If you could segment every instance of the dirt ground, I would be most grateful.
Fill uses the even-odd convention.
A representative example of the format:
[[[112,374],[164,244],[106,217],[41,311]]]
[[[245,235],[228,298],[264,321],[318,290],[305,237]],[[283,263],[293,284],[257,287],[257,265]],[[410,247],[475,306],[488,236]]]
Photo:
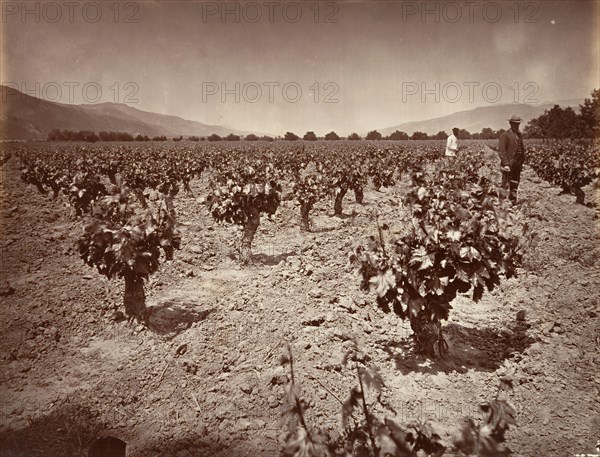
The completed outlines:
[[[145,288],[152,311],[150,330],[120,320],[123,282],[107,280],[80,260],[73,244],[82,228],[62,201],[53,201],[20,181],[16,157],[4,164],[1,188],[0,250],[2,261],[0,316],[2,323],[0,363],[0,457],[85,456],[92,439],[108,434],[127,441],[128,457],[277,456],[286,433],[286,418],[282,416],[284,371],[278,364],[287,342],[292,347],[310,424],[332,430],[340,429],[341,407],[336,397],[345,400],[355,383],[354,374],[340,365],[353,337],[385,379],[384,400],[395,408],[397,421],[429,420],[449,448],[464,416],[476,416],[479,404],[496,396],[499,377],[510,376],[514,381],[514,392],[500,394],[516,408],[518,426],[508,432],[508,443],[516,456],[568,456],[593,452],[600,437],[600,289],[598,209],[575,204],[573,196],[563,195],[525,168],[517,217],[528,220],[539,235],[538,247],[529,254],[521,273],[474,305],[466,295],[458,298],[444,328],[451,348],[446,361],[432,362],[411,353],[410,325],[375,308],[373,297],[358,290],[359,280],[347,260],[353,245],[377,230],[370,214],[377,207],[382,221],[395,225],[406,183],[379,192],[368,188],[363,206],[346,197],[343,217],[334,217],[332,200],[313,211],[314,232],[303,235],[298,228],[299,209],[294,201],[285,201],[271,221],[263,217],[254,245],[254,265],[241,269],[234,258],[240,230],[216,224],[197,201],[207,181],[193,182],[194,196],[179,195],[176,201],[184,247],[152,277]],[[525,321],[517,320],[519,310],[525,310]]]

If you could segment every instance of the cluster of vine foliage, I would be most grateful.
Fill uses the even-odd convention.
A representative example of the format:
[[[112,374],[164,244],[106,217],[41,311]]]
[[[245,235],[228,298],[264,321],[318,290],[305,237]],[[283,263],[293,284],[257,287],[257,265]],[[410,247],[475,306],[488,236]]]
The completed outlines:
[[[582,189],[600,176],[600,143],[587,140],[557,140],[545,142],[536,142],[527,146],[526,163],[544,180],[554,185],[561,187],[563,192],[575,195],[576,203],[584,204],[585,194]]]
[[[157,205],[142,206],[128,187],[121,186],[116,193],[101,197],[93,203],[90,215],[86,219],[83,232],[78,241],[80,257],[88,265],[96,268],[99,273],[109,278],[122,277],[125,281],[124,305],[128,316],[146,322],[148,317],[145,305],[144,280],[151,274],[158,270],[162,252],[167,260],[172,259],[174,250],[180,248],[181,237],[178,232],[171,212],[164,199],[159,199]]]
[[[261,212],[270,215],[274,214],[279,206],[281,199],[280,195],[281,187],[276,181],[277,177],[273,165],[267,161],[253,159],[252,162],[234,157],[224,157],[215,178],[211,183],[211,194],[207,197],[206,202],[213,217],[216,221],[234,223],[243,226],[243,232],[240,247],[240,260],[244,263],[248,263],[251,259],[251,247],[254,236],[259,226]]]
[[[423,455],[430,457],[442,457],[448,450],[430,423],[419,420],[400,425],[393,417],[397,412],[382,399],[385,387],[384,381],[377,367],[368,365],[366,355],[360,354],[355,343],[344,357],[343,364],[355,373],[356,384],[350,391],[348,398],[341,403],[342,413],[341,429],[336,434],[311,427],[305,418],[306,404],[302,399],[299,382],[295,373],[293,357],[290,348],[281,363],[290,367],[290,377],[285,386],[286,408],[284,413],[288,420],[289,428],[283,456],[288,457],[408,457]],[[481,418],[465,418],[457,426],[460,430],[452,445],[452,450],[464,456],[490,457],[511,455],[511,450],[505,446],[505,435],[511,425],[516,425],[514,408],[506,401],[498,398],[501,391],[512,390],[512,381],[502,379],[495,399],[480,405]],[[388,414],[382,418],[373,412],[374,403]]]
[[[481,168],[476,157],[468,154],[451,163],[440,162],[433,172],[418,170],[413,173],[411,190],[404,196],[404,204],[409,214],[404,234],[394,239],[385,240],[383,227],[378,225],[379,237],[374,236],[356,248],[351,258],[360,275],[362,289],[376,291],[378,305],[386,312],[392,311],[402,319],[410,319],[418,352],[440,357],[447,353],[447,344],[442,334],[441,321],[448,318],[452,300],[459,294],[472,290],[472,298],[476,303],[483,295],[485,290],[491,291],[499,284],[502,277],[509,278],[515,274],[525,250],[533,238],[526,223],[518,234],[511,225],[510,208],[503,205],[495,186],[484,177],[479,177],[476,171]]]

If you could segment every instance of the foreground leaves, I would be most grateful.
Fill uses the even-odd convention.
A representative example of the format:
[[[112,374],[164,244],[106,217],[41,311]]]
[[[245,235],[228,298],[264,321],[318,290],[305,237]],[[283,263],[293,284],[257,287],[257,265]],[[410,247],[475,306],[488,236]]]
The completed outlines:
[[[343,365],[355,371],[357,384],[351,388],[348,398],[342,402],[342,428],[338,433],[312,429],[308,424],[305,415],[306,405],[301,399],[299,383],[294,372],[293,358],[288,346],[288,354],[281,363],[290,366],[290,380],[285,387],[287,403],[284,413],[288,419],[290,427],[283,455],[289,457],[412,457],[417,456],[442,457],[448,449],[442,443],[440,437],[428,422],[414,421],[404,425],[399,424],[390,416],[395,413],[394,409],[383,400],[385,385],[378,368],[366,364],[368,357],[360,352],[354,340],[351,348],[344,356]],[[497,399],[481,405],[483,419],[466,418],[453,447],[466,456],[490,457],[510,455],[510,450],[504,445],[505,435],[511,425],[516,425],[513,408],[505,401]],[[381,420],[374,412],[375,406],[390,414]],[[502,383],[501,388],[510,389],[510,384]]]

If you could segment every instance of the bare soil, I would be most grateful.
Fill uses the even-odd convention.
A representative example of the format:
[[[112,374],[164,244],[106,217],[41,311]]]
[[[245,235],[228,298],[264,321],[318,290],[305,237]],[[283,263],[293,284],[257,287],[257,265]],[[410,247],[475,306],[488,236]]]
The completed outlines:
[[[287,200],[272,219],[262,218],[254,243],[254,264],[241,268],[236,260],[240,229],[215,224],[204,207],[196,202],[207,182],[193,182],[194,196],[178,195],[176,205],[183,235],[182,249],[145,284],[151,313],[150,329],[121,320],[124,282],[107,280],[80,260],[74,242],[82,229],[62,200],[53,201],[20,181],[16,157],[4,164],[1,189],[0,251],[2,260],[0,317],[3,322],[0,355],[0,457],[84,456],[94,439],[108,434],[127,441],[128,457],[278,456],[287,429],[282,404],[286,373],[278,364],[287,342],[292,347],[311,425],[339,431],[341,418],[339,399],[345,400],[355,382],[352,371],[342,368],[342,357],[354,338],[384,376],[384,400],[395,408],[397,416],[374,407],[375,414],[395,417],[398,421],[429,420],[449,448],[464,416],[476,416],[479,404],[496,396],[499,377],[511,376],[515,391],[502,394],[516,409],[518,426],[508,433],[508,443],[516,456],[564,456],[594,452],[600,433],[600,288],[598,210],[574,203],[575,199],[537,178],[527,167],[524,171],[517,216],[530,222],[540,236],[521,273],[475,304],[466,295],[456,299],[445,329],[451,351],[446,361],[432,361],[413,354],[410,325],[378,310],[371,295],[358,291],[359,280],[347,260],[354,245],[377,230],[370,214],[377,207],[381,220],[395,227],[406,182],[380,192],[367,189],[361,206],[350,192],[344,200],[344,216],[333,217],[333,200],[313,209],[313,233],[299,232],[300,206]],[[524,311],[525,320],[517,320],[517,312]]]

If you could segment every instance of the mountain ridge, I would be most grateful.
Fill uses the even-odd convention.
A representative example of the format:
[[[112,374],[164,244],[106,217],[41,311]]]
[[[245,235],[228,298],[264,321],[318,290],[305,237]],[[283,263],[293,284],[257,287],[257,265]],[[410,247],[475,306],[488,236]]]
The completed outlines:
[[[25,94],[15,89],[0,85],[3,103],[0,112],[0,139],[46,139],[50,131],[56,128],[72,130],[111,131],[125,132],[135,135],[178,137],[183,136],[208,136],[214,133],[224,137],[229,134],[246,135],[252,133],[262,137],[266,133],[238,130],[225,125],[211,125],[185,119],[175,115],[156,113],[142,110],[124,103],[106,102],[91,104],[67,104],[48,101]],[[537,104],[507,104],[477,107],[430,119],[406,122],[390,127],[377,129],[382,135],[386,136],[398,130],[411,135],[417,130],[432,135],[441,131],[450,132],[454,126],[475,133],[486,127],[494,129],[507,128],[508,124],[507,119],[514,114],[521,115],[524,124],[556,105],[577,107],[584,99],[571,99]]]
[[[162,136],[174,137],[183,136],[207,136],[214,133],[224,137],[229,134],[244,135],[252,133],[263,135],[265,133],[245,131],[183,119],[179,116],[149,112],[122,103],[106,102],[94,104],[68,104],[53,102],[30,96],[8,86],[0,86],[2,93],[2,108],[0,112],[0,138],[5,139],[46,139],[50,131],[55,128],[72,130],[111,131],[125,132],[135,135]]]
[[[570,106],[578,109],[577,105],[583,103],[583,99],[570,99],[553,102],[546,102],[534,105],[530,104],[516,103],[488,106],[481,106],[468,110],[459,111],[448,115],[417,121],[411,121],[399,124],[395,126],[378,129],[381,134],[386,136],[397,130],[412,135],[416,130],[432,135],[441,131],[450,132],[453,127],[464,129],[472,133],[480,132],[483,128],[488,127],[493,129],[508,128],[508,118],[514,114],[520,115],[523,119],[523,126],[532,119],[543,114],[545,110],[551,109],[555,104],[563,107]]]

